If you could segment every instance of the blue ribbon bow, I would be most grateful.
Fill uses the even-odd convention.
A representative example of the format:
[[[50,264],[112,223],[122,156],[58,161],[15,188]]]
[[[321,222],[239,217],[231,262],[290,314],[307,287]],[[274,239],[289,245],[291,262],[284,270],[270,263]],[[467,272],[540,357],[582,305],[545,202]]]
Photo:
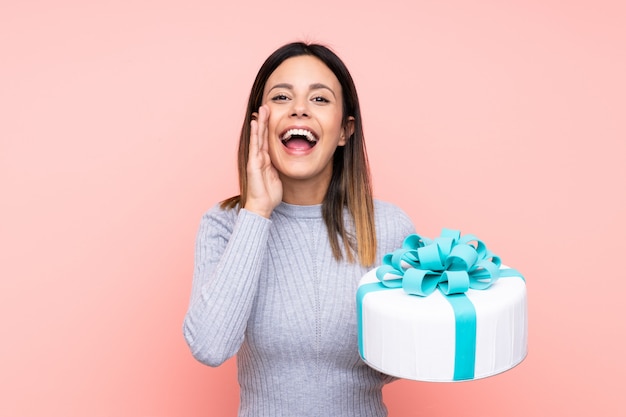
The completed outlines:
[[[376,270],[376,275],[382,284],[389,288],[397,288],[402,287],[407,293],[420,296],[428,296],[438,288],[446,295],[465,293],[469,289],[485,290],[495,282],[501,275],[501,262],[500,258],[487,249],[486,245],[472,234],[461,237],[460,231],[444,228],[440,237],[433,240],[414,234],[406,237],[401,248],[384,256],[382,265]]]

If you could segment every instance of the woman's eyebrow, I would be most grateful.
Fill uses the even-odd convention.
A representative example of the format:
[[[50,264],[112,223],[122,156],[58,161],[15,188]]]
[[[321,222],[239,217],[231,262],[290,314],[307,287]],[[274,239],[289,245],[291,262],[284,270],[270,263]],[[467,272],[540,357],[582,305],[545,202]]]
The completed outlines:
[[[280,83],[271,87],[268,91],[270,91],[274,89],[278,89],[285,88],[283,89],[293,90],[293,85],[288,83]]]
[[[314,83],[309,85],[309,89],[312,90],[320,89],[324,89],[328,90],[335,98],[335,94],[333,90],[328,86],[322,83]],[[279,89],[283,88],[289,90],[293,90],[294,88],[293,84],[287,83],[279,83],[269,88],[268,92],[273,90],[274,89]]]
[[[328,90],[335,98],[335,94],[333,90],[328,86],[322,83],[316,83],[312,84],[308,87],[312,90],[320,89],[324,89]]]

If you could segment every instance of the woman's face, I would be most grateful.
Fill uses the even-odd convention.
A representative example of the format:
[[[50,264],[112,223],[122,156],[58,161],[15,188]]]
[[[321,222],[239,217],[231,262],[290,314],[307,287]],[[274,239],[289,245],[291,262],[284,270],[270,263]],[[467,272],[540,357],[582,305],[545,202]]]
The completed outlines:
[[[322,61],[315,57],[306,55],[287,59],[271,74],[266,83],[263,96],[263,103],[269,108],[268,135],[270,157],[283,182],[294,181],[305,181],[327,187],[332,173],[332,158],[336,148],[345,144],[353,129],[353,117],[348,120],[347,131],[342,124],[343,100],[341,85],[335,75]]]

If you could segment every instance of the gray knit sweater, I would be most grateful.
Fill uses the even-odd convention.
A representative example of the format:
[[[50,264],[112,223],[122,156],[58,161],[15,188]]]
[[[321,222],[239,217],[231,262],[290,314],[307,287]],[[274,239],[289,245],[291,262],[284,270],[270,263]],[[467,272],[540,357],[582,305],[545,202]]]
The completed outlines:
[[[358,281],[368,270],[359,264],[334,260],[328,241],[327,229],[321,215],[321,205],[297,206],[281,203],[267,220],[246,210],[223,210],[216,206],[203,215],[197,238],[194,276],[190,304],[183,325],[184,336],[195,358],[205,364],[216,367],[237,353],[240,394],[239,417],[301,417],[305,416],[336,417],[378,417],[388,415],[382,400],[382,388],[391,378],[372,369],[362,362],[358,354],[355,297]],[[375,201],[375,217],[378,243],[377,264],[384,254],[400,247],[404,238],[414,231],[413,224],[404,212],[391,204]]]

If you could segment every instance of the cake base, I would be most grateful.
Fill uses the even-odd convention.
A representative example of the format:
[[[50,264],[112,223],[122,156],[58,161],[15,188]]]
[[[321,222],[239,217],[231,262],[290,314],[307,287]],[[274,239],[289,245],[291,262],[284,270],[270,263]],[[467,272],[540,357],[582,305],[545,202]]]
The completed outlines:
[[[509,370],[523,361],[527,353],[527,302],[525,281],[519,277],[502,277],[486,290],[469,290],[463,295],[446,296],[437,290],[426,297],[410,295],[400,288],[391,289],[383,286],[376,277],[374,268],[360,280],[357,296],[357,311],[359,323],[359,350],[364,361],[371,367],[391,376],[421,381],[446,382],[484,378]],[[469,308],[475,310],[475,328],[472,338],[465,336],[468,330],[463,323],[464,319],[455,306],[455,302],[470,303]],[[473,343],[467,346],[470,339]]]

